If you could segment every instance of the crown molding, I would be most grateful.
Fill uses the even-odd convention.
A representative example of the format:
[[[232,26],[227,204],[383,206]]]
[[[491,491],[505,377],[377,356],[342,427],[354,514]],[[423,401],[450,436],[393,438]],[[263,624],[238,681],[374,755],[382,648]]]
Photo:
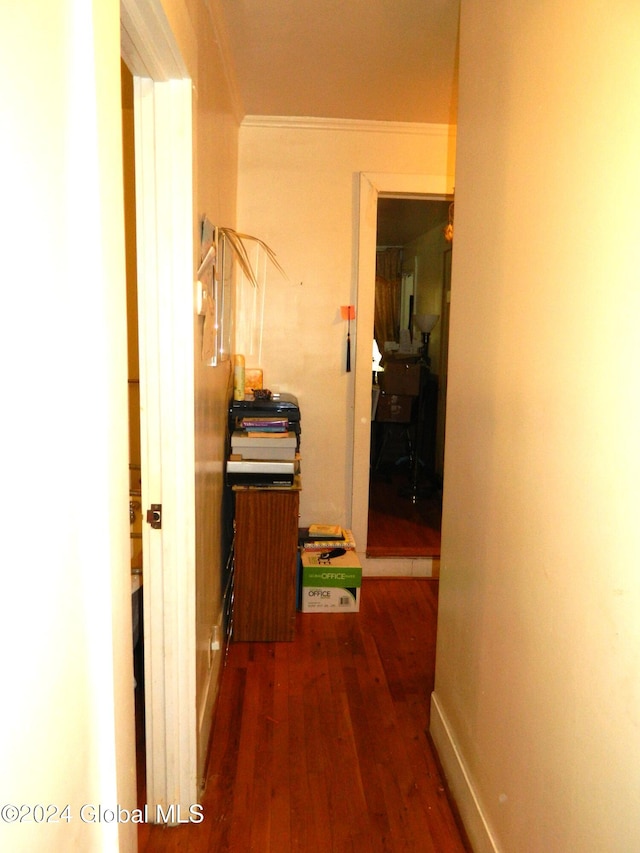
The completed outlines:
[[[456,126],[445,124],[370,120],[288,116],[274,116],[246,115],[241,123],[241,127],[286,128],[293,129],[301,129],[377,133],[401,133],[417,135],[449,136],[456,131]]]

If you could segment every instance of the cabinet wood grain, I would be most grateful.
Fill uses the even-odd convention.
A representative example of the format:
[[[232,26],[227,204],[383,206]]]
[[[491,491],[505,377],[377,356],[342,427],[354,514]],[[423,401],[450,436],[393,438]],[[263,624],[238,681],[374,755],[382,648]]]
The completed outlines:
[[[233,641],[292,641],[295,633],[297,551],[299,504],[299,492],[294,489],[238,489],[235,494],[235,588]]]

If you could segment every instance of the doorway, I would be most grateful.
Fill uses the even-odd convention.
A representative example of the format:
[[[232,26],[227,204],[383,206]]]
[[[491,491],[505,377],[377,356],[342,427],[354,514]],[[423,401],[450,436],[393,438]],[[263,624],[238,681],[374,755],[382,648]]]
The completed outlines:
[[[357,300],[359,330],[372,330],[374,326],[374,299],[378,201],[380,197],[445,199],[453,196],[453,177],[444,175],[422,175],[379,173],[361,173],[359,179]],[[370,332],[358,334],[356,341],[355,389],[354,402],[351,525],[356,541],[366,543],[368,523],[370,480],[372,394],[372,337]],[[363,552],[359,552],[363,568],[368,574],[394,576],[432,576],[437,570],[433,558],[426,556],[410,557],[370,558]]]
[[[445,326],[448,320],[445,253],[450,253],[451,247],[445,236],[452,201],[448,198],[411,198],[384,196],[378,198],[376,238],[376,273],[374,307],[374,346],[381,355],[380,371],[375,370],[371,428],[371,468],[367,541],[367,557],[439,557],[442,489],[442,469],[444,430],[438,428],[444,412],[444,397],[440,398],[439,389],[446,384]],[[425,317],[437,318],[431,331],[425,335],[419,325]]]

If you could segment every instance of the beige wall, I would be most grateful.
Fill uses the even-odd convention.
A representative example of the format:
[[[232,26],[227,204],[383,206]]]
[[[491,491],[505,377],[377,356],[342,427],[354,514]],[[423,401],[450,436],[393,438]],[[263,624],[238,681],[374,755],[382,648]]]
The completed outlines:
[[[121,803],[124,809],[135,805],[135,781],[128,525],[127,520],[127,384],[123,231],[121,175],[119,18],[117,2],[94,2],[83,6],[64,0],[54,4],[30,0],[13,6],[0,27],[1,95],[5,132],[0,142],[3,308],[0,317],[5,420],[2,439],[3,607],[0,628],[4,663],[0,779],[3,803],[70,805],[69,822],[1,824],[0,847],[12,851],[116,850],[119,833],[123,851],[135,847],[135,827],[83,822],[78,811],[84,803]]]
[[[267,280],[262,366],[266,386],[295,394],[300,402],[302,421],[302,471],[301,524],[315,521],[350,525],[352,466],[354,373],[345,373],[346,323],[340,319],[340,305],[356,304],[359,172],[447,175],[449,144],[446,127],[416,128],[358,123],[245,121],[241,127],[238,214],[239,228],[265,240],[272,247],[289,278],[285,279],[271,267]],[[353,355],[356,334],[373,335],[373,329],[360,329],[355,322],[351,330]]]
[[[640,678],[640,563],[640,450],[639,336],[640,58],[637,48],[640,14],[637,4],[484,2],[462,0],[460,98],[439,625],[433,728],[477,848],[519,853],[640,850]]]
[[[223,485],[226,415],[229,396],[230,362],[225,362],[214,368],[204,365],[201,356],[203,318],[194,314],[195,438],[196,538],[196,695],[199,731],[199,774],[203,772],[214,700],[217,693],[217,681],[222,654],[211,655],[212,628],[220,623],[222,601],[221,574],[224,557],[221,542],[221,509]],[[185,37],[181,45],[194,85],[194,224],[195,270],[200,260],[200,223],[204,214],[216,225],[235,226],[237,173],[238,125],[234,113],[235,107],[216,46],[217,39],[206,3],[200,0],[187,3],[192,28],[187,31],[197,35],[197,43]],[[183,4],[173,1],[167,3],[169,17],[179,21],[178,7]]]

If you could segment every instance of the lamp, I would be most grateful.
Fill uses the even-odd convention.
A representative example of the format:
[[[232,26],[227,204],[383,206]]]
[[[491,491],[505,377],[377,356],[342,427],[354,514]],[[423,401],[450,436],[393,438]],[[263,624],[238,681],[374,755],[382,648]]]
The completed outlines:
[[[427,365],[430,365],[430,360],[428,353],[429,338],[431,332],[439,320],[439,315],[435,314],[417,314],[413,315],[413,323],[418,326],[423,336],[423,358]]]
[[[372,352],[372,370],[374,377],[375,384],[378,384],[378,372],[384,372],[384,367],[381,366],[382,355],[380,352],[377,342],[374,337],[373,341]]]

